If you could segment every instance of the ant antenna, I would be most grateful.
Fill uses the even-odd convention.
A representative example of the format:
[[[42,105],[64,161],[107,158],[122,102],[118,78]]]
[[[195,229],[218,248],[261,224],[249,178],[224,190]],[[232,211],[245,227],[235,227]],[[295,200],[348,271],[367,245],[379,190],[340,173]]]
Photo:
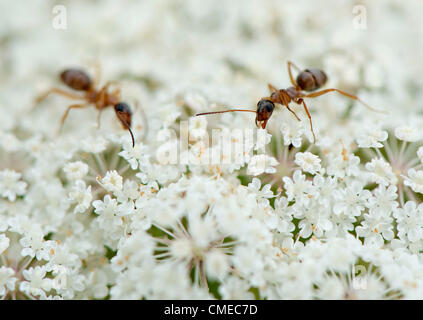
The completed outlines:
[[[135,141],[134,136],[131,129],[129,125],[125,122],[125,125],[126,127],[130,133],[132,140],[132,145],[134,149],[135,146]]]
[[[209,112],[196,114],[195,116],[207,115],[211,114],[215,114],[231,112],[238,112],[236,111],[244,112],[248,112],[257,113],[257,112],[253,110],[241,109],[232,109],[230,110],[221,111]]]
[[[388,114],[388,112],[384,110],[376,109],[370,106],[360,99],[358,97],[357,100],[358,101],[364,106],[370,110],[374,112],[382,113],[384,114]]]
[[[121,122],[126,128],[130,133],[132,140],[132,146],[134,149],[135,145],[135,141],[134,136],[129,124],[123,119],[119,118],[120,121],[121,119]]]
[[[140,107],[138,100],[135,100],[134,105],[135,103],[135,112],[137,112],[139,110],[142,116],[143,120],[144,127],[143,128],[143,138],[142,136],[143,140],[148,134],[149,127],[148,126],[148,120],[146,115],[142,107]]]
[[[125,120],[124,124],[126,128],[126,130],[127,128],[130,134],[131,134],[132,142],[132,148],[136,147],[135,146],[135,141],[134,134],[132,132],[131,128]]]

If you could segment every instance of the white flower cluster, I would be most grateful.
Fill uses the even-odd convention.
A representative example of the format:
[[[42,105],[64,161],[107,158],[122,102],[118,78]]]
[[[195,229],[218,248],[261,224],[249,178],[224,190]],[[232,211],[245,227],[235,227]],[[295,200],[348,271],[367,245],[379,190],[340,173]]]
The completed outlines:
[[[0,97],[0,299],[417,299],[423,297],[423,164],[422,67],[420,53],[423,47],[414,24],[419,21],[423,2],[392,0],[365,4],[369,20],[364,31],[354,24],[353,4],[348,0],[298,1],[228,1],[218,6],[215,0],[120,2],[66,2],[67,24],[65,30],[53,28],[50,2],[35,0],[23,5],[13,2],[0,6],[0,53],[2,93]],[[348,91],[386,113],[372,112],[355,101],[332,93],[306,102],[312,116],[317,143],[313,143],[309,120],[301,105],[291,104],[301,121],[297,121],[288,110],[276,107],[265,129],[255,129],[254,114],[243,112],[194,117],[196,113],[221,110],[226,106],[242,106],[254,110],[260,97],[268,96],[268,81],[284,88],[291,84],[284,66],[288,58],[301,66],[324,68],[329,77],[328,85]],[[103,110],[99,129],[95,107],[71,110],[60,135],[56,133],[63,111],[76,101],[52,95],[34,109],[34,98],[43,90],[58,85],[55,75],[65,68],[79,65],[92,75],[87,58],[101,61],[103,82],[116,79],[122,90],[122,99],[131,103],[135,147],[110,107]],[[392,37],[408,56],[405,62],[392,47]],[[23,10],[32,14],[24,19],[15,19]],[[213,129],[218,130],[220,139],[213,140]],[[221,153],[229,145],[233,153]]]

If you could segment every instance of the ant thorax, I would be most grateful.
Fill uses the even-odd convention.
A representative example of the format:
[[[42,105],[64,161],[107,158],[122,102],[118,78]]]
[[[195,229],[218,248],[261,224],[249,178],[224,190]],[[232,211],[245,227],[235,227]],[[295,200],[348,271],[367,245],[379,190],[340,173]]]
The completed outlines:
[[[294,100],[299,97],[300,93],[296,88],[291,86],[286,89],[281,89],[271,93],[270,98],[274,103],[278,103],[284,105],[289,104],[292,100],[296,101]]]
[[[87,91],[86,96],[87,101],[89,101],[91,103],[96,103],[94,102],[98,101],[98,97],[99,93],[97,90],[90,90],[92,91]]]
[[[297,98],[300,94],[300,93],[295,87],[291,86],[286,89],[285,90],[287,94],[288,94],[291,99],[293,99]]]

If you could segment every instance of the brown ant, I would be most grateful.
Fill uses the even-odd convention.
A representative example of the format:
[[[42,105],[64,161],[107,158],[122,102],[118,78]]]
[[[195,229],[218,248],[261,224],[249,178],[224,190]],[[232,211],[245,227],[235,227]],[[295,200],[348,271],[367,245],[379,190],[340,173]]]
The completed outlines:
[[[99,111],[97,119],[98,128],[100,126],[100,119],[101,113],[105,107],[113,106],[117,117],[125,130],[126,128],[131,134],[133,148],[135,145],[135,140],[131,128],[131,123],[132,113],[128,104],[120,101],[120,89],[116,88],[110,92],[108,90],[112,82],[107,82],[104,86],[98,89],[99,70],[96,74],[94,82],[87,73],[79,69],[71,68],[63,71],[60,75],[62,82],[75,91],[81,91],[85,93],[82,95],[57,88],[52,88],[47,91],[36,99],[36,104],[38,104],[46,98],[49,94],[54,93],[76,100],[85,100],[85,103],[73,104],[68,107],[61,119],[61,125],[59,131],[61,131],[65,121],[71,109],[79,109],[88,107],[92,104]]]
[[[312,98],[320,96],[329,92],[335,91],[354,100],[358,101],[368,108],[373,111],[380,112],[379,110],[374,109],[355,96],[341,90],[334,88],[326,89],[308,94],[304,92],[311,92],[316,90],[323,86],[327,81],[327,76],[324,71],[313,68],[306,69],[302,71],[296,65],[289,61],[287,62],[288,72],[292,86],[285,89],[277,89],[274,85],[268,84],[269,89],[271,93],[270,97],[265,97],[260,100],[257,105],[257,110],[235,109],[223,111],[209,112],[196,114],[196,116],[213,114],[239,111],[256,113],[256,117],[255,122],[257,127],[261,126],[264,129],[273,112],[275,107],[275,103],[283,105],[300,121],[299,117],[296,114],[289,106],[290,101],[298,104],[302,104],[306,112],[310,122],[310,126],[314,141],[316,140],[312,123],[311,116],[305,103],[303,98]],[[291,70],[292,66],[299,71],[296,80],[294,80]]]

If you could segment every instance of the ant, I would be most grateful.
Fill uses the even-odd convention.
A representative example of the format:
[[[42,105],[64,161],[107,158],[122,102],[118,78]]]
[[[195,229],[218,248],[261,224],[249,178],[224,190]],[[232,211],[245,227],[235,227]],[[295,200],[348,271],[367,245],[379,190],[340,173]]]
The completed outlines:
[[[300,121],[299,117],[296,114],[288,105],[292,102],[302,104],[309,119],[311,131],[315,143],[316,140],[313,128],[311,116],[305,103],[303,98],[314,98],[330,92],[335,91],[341,94],[359,102],[369,109],[376,112],[382,112],[379,110],[374,109],[355,96],[341,90],[334,88],[326,89],[311,93],[305,93],[314,91],[320,88],[326,83],[328,78],[323,70],[312,68],[306,69],[301,71],[295,64],[288,60],[287,64],[289,77],[292,85],[286,89],[278,89],[269,82],[268,87],[271,93],[270,97],[265,97],[259,100],[256,111],[243,109],[234,109],[223,111],[209,112],[196,114],[196,116],[213,114],[239,111],[256,113],[255,123],[257,127],[261,126],[264,130],[274,110],[275,104],[279,104],[283,105]],[[296,79],[295,81],[291,70],[293,66],[299,72]]]
[[[93,81],[87,73],[81,69],[69,68],[60,73],[60,78],[65,85],[74,90],[84,92],[83,95],[53,87],[40,96],[36,100],[36,105],[45,99],[46,99],[49,94],[54,93],[76,100],[85,100],[85,103],[79,104],[70,104],[61,119],[61,125],[59,131],[60,132],[71,109],[80,109],[88,107],[92,104],[99,111],[97,119],[98,127],[100,127],[100,119],[101,113],[105,107],[113,106],[117,117],[125,130],[126,128],[130,133],[132,140],[132,146],[135,147],[135,141],[134,136],[131,130],[131,123],[132,113],[128,104],[120,101],[120,89],[116,88],[110,92],[108,90],[112,82],[108,82],[102,87],[98,89],[99,70],[97,68],[96,76]]]

